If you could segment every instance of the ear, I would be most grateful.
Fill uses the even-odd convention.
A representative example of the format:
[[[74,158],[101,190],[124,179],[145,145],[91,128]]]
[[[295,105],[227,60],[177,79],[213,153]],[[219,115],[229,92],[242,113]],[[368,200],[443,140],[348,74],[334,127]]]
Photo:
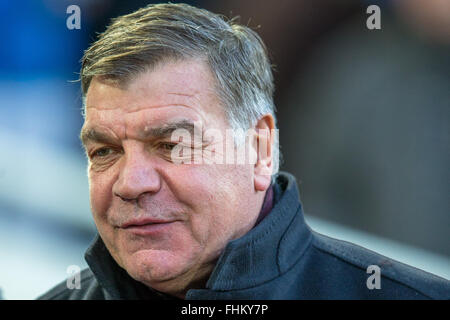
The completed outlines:
[[[271,114],[267,114],[260,118],[253,129],[257,132],[254,141],[257,154],[256,162],[254,166],[254,185],[256,191],[266,191],[270,185],[272,172],[273,172],[273,163],[272,159],[273,151],[273,146],[275,131],[275,124],[273,116]]]

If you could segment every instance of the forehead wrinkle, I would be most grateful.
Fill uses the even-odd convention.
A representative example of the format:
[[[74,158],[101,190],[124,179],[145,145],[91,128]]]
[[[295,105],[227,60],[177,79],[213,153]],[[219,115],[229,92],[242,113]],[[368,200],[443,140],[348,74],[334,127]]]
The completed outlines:
[[[193,98],[195,97],[195,94],[179,93],[173,92],[169,92],[166,94],[180,96],[184,97]]]
[[[121,109],[127,112],[128,113],[132,113],[147,109],[155,108],[172,107],[185,107],[191,109],[193,109],[193,107],[185,104],[179,103],[169,103],[165,104],[161,104],[149,105],[142,107],[143,106],[138,106],[128,111],[126,111],[124,107],[120,105],[108,107],[108,106],[103,107],[90,105],[86,105],[85,108],[88,109],[93,109],[101,111],[112,110],[117,110]]]
[[[198,110],[187,105],[176,105],[175,107],[181,107],[186,108],[192,112],[182,114],[184,113],[176,110],[171,112],[167,117],[159,118],[157,113],[155,117],[150,115],[147,117],[144,113],[143,118],[147,121],[143,123],[144,125],[143,132],[139,133],[146,139],[152,136],[167,136],[177,129],[185,129],[192,135],[195,133],[194,128],[202,127],[201,128],[202,133],[210,123],[210,119],[206,117],[202,109]],[[126,121],[125,127],[135,124],[134,119],[137,115],[133,115],[141,111],[144,112],[152,107],[148,107],[138,110],[128,112],[125,117]],[[142,131],[142,127],[136,129]],[[162,107],[173,107],[172,105]],[[128,116],[132,116],[129,119]]]
[[[123,111],[126,116],[135,114],[142,111],[150,110],[160,108],[171,108],[175,107],[186,108],[195,113],[200,119],[203,123],[207,124],[206,118],[202,109],[198,109],[192,106],[186,104],[182,104],[176,103],[178,104],[169,104],[151,105],[143,106],[145,107],[140,106],[130,110],[124,110],[124,108],[120,106],[108,108],[108,107],[104,108],[96,106],[89,106],[85,108],[97,110],[100,112],[110,111],[115,112],[119,112]],[[86,112],[86,119],[88,115]]]
[[[146,110],[154,109],[159,108],[178,107],[180,107],[187,108],[194,111],[199,114],[201,113],[194,108],[194,107],[184,104],[177,103],[175,104],[167,104],[157,105],[153,105],[142,107],[137,107],[128,111],[126,111],[127,114],[131,114]]]

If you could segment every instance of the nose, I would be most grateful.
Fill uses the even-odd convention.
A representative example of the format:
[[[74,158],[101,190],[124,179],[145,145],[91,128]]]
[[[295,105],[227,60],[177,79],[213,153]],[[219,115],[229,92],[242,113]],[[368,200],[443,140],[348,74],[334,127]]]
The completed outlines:
[[[157,193],[161,187],[161,179],[150,158],[143,150],[127,150],[130,152],[125,152],[124,161],[120,169],[119,177],[113,186],[113,190],[114,195],[119,197],[125,201],[137,200],[142,194],[150,193],[151,194]]]

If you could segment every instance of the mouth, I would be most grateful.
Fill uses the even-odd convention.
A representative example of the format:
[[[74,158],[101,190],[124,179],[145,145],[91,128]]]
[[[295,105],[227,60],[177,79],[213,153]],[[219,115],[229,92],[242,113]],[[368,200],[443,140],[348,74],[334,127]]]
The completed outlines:
[[[177,220],[168,220],[146,219],[140,220],[135,220],[124,223],[120,228],[128,232],[138,235],[146,236],[151,235],[155,235],[161,233],[168,232],[169,230]]]

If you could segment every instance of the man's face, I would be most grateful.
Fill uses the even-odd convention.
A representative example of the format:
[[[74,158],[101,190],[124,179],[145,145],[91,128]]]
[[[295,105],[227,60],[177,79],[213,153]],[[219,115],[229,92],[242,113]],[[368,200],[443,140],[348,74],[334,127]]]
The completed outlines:
[[[192,123],[201,124],[204,130],[212,128],[225,132],[228,127],[225,115],[214,90],[214,79],[209,69],[204,63],[193,60],[187,60],[161,64],[131,80],[125,88],[94,77],[86,97],[86,120],[81,134],[89,157],[89,177],[91,206],[95,222],[101,237],[114,258],[133,278],[161,291],[176,294],[189,284],[200,283],[210,274],[218,256],[228,241],[242,236],[253,226],[261,206],[263,194],[255,190],[253,165],[204,164],[175,164],[170,157],[174,141],[165,128]]]

